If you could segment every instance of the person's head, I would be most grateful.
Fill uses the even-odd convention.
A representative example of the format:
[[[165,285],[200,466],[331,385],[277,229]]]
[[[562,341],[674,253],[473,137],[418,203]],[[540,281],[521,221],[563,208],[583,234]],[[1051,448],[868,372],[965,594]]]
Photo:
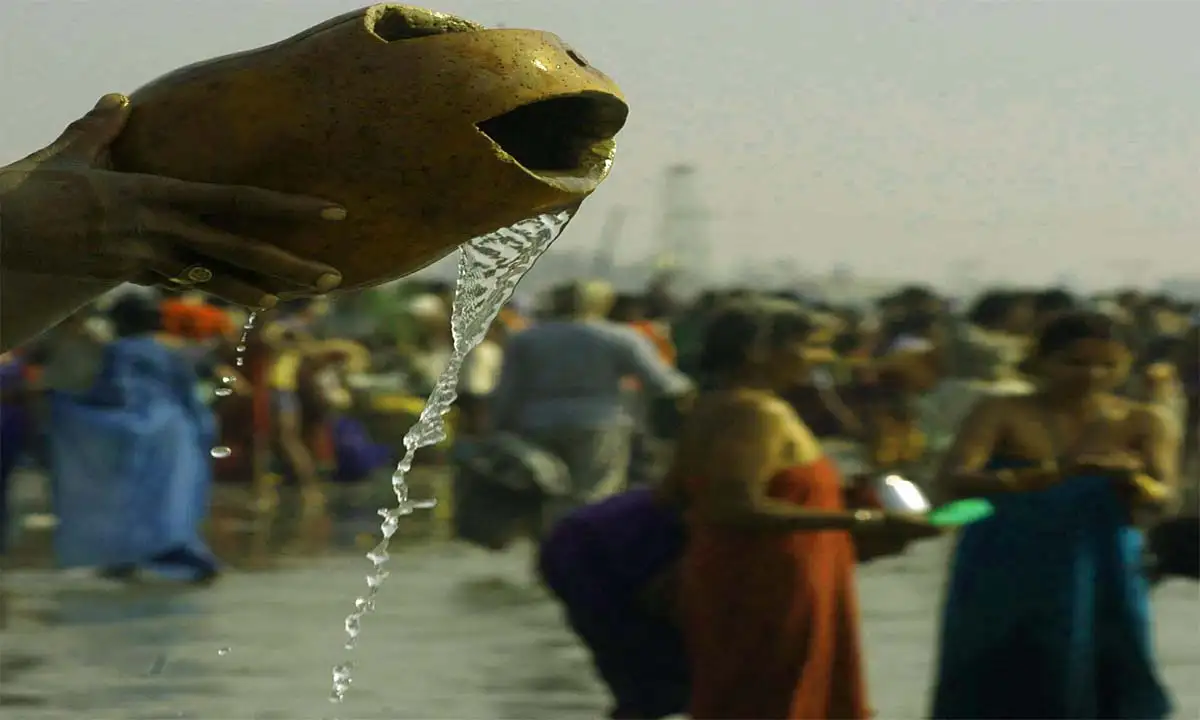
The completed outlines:
[[[910,285],[902,288],[893,295],[894,302],[904,311],[910,312],[914,311],[930,313],[937,313],[941,311],[943,303],[934,291],[926,286],[918,285]]]
[[[1140,290],[1128,288],[1117,291],[1116,298],[1116,302],[1127,311],[1134,312],[1146,303],[1147,298]]]
[[[645,319],[656,321],[666,320],[676,315],[678,311],[677,302],[672,294],[668,292],[650,292],[643,299],[643,312]]]
[[[616,298],[615,291],[609,283],[597,280],[579,281],[564,284],[553,291],[551,315],[557,319],[570,320],[591,320],[608,317]]]
[[[801,307],[793,303],[774,300],[734,302],[716,312],[706,328],[700,357],[699,370],[707,382],[718,385],[751,382],[776,390],[782,390],[806,380],[814,363],[829,353],[828,339],[815,340],[815,325]]]
[[[720,300],[720,293],[714,290],[705,290],[699,294],[695,300],[691,309],[693,313],[706,314],[711,312],[718,307]]]
[[[996,290],[988,292],[979,297],[970,308],[966,317],[971,324],[988,330],[1013,332],[1027,330],[1032,318],[1033,307],[1029,296],[1020,293]]]
[[[646,304],[643,298],[634,294],[622,293],[617,295],[609,315],[610,320],[621,323],[631,323],[640,321],[646,318]]]
[[[1037,293],[1033,298],[1034,313],[1039,326],[1060,315],[1074,311],[1080,306],[1074,295],[1062,288],[1054,288]]]
[[[163,329],[163,316],[160,304],[156,299],[140,293],[128,293],[119,298],[109,307],[108,314],[114,334],[118,337],[127,337],[158,332]]]
[[[1101,313],[1089,312],[1069,312],[1052,318],[1042,326],[1030,356],[1023,365],[1024,369],[1040,381],[1045,391],[1058,395],[1079,396],[1111,391],[1125,381],[1132,359],[1130,351],[1122,340],[1119,326],[1113,319]]]

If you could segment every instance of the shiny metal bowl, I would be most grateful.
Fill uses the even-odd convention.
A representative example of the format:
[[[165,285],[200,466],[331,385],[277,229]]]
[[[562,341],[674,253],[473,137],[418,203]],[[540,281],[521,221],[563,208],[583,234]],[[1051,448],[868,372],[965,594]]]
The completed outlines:
[[[855,494],[860,504],[890,512],[905,512],[923,514],[929,512],[933,507],[926,495],[916,484],[900,475],[891,472],[879,475],[860,477],[856,485]]]

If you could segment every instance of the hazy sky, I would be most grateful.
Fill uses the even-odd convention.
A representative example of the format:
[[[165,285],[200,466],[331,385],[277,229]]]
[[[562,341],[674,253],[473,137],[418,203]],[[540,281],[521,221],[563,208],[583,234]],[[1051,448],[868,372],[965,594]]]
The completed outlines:
[[[691,161],[700,168],[699,190],[714,213],[711,229],[718,264],[735,267],[745,259],[790,254],[800,265],[820,270],[843,262],[865,275],[943,280],[965,261],[982,261],[984,277],[1040,281],[1070,272],[1088,283],[1200,273],[1200,2],[1136,0],[1117,2],[873,2],[849,0],[442,0],[435,7],[482,22],[556,31],[624,86],[632,108],[613,175],[561,243],[592,244],[610,207],[628,206],[624,256],[653,241],[662,168],[673,161]],[[366,2],[345,0],[5,0],[0,5],[0,159],[12,160],[44,144],[105,91],[130,91],[163,72],[196,60],[271,42]]]

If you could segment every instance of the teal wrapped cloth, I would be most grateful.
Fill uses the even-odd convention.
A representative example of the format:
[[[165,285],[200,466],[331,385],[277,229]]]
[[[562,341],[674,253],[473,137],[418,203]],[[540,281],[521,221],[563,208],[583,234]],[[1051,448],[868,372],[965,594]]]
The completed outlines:
[[[1142,573],[1143,534],[1129,523],[1127,508],[1110,479],[1078,476],[1048,490],[995,497],[996,515],[961,530],[953,562],[943,613],[940,655],[932,718],[945,719],[1123,718],[1149,720],[1169,717],[1172,705],[1156,672],[1152,651],[1148,584]]]

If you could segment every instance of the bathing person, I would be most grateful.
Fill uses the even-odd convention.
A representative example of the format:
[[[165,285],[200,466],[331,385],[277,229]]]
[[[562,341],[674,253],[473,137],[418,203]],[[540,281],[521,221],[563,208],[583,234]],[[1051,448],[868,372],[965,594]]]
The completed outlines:
[[[700,365],[710,391],[698,397],[680,435],[668,490],[686,510],[687,539],[679,571],[680,616],[691,668],[690,716],[699,720],[714,718],[869,718],[859,639],[860,633],[854,575],[858,550],[890,544],[895,553],[910,541],[939,534],[920,517],[845,508],[839,474],[805,424],[778,394],[812,372],[809,339],[813,326],[797,305],[783,301],[754,301],[727,308],[714,318],[707,331]]]
[[[679,397],[691,390],[689,381],[660,358],[652,344],[634,330],[606,319],[615,297],[611,287],[602,282],[572,283],[555,292],[551,318],[513,336],[505,346],[499,381],[491,399],[491,418],[494,429],[510,432],[558,456],[566,464],[571,480],[571,494],[547,509],[547,522],[576,506],[617,493],[626,487],[634,422],[624,390],[626,378],[635,377],[649,397]]]
[[[675,502],[658,488],[638,487],[577,509],[562,518],[547,534],[539,549],[539,575],[563,606],[566,621],[591,653],[596,670],[615,700],[608,717],[618,720],[653,720],[686,713],[690,689],[688,660],[673,598],[677,580],[675,573],[685,540],[683,517]]]
[[[178,341],[162,331],[160,308],[155,300],[132,292],[116,302],[109,312],[117,338],[106,347],[99,371],[89,388],[80,392],[51,390],[51,472],[55,509],[60,521],[55,532],[55,549],[59,564],[68,567],[99,567],[108,576],[126,580],[142,569],[189,582],[208,582],[217,576],[217,564],[200,535],[200,524],[207,517],[211,482],[211,449],[216,439],[211,411],[196,397],[197,372]]]
[[[1178,464],[1178,438],[1159,412],[1114,394],[1127,374],[1132,357],[1112,320],[1101,314],[1071,313],[1045,322],[1025,368],[1038,387],[1031,395],[984,397],[964,421],[936,483],[943,500],[986,495],[995,505],[995,515],[960,531],[944,606],[939,670],[932,714],[934,718],[1165,718],[1171,706],[1156,672],[1151,650],[1147,583],[1142,574],[1143,535],[1134,522],[1172,505]]]
[[[49,146],[0,170],[0,351],[16,347],[123,282],[194,286],[237,303],[255,307],[272,307],[281,293],[327,292],[338,285],[341,277],[334,268],[303,260],[271,245],[225,232],[207,223],[205,219],[251,216],[288,222],[342,219],[346,211],[328,201],[289,195],[253,188],[212,185],[138,174],[107,170],[107,148],[120,134],[130,114],[128,99],[121,95],[105,95],[91,112],[73,123]]]

